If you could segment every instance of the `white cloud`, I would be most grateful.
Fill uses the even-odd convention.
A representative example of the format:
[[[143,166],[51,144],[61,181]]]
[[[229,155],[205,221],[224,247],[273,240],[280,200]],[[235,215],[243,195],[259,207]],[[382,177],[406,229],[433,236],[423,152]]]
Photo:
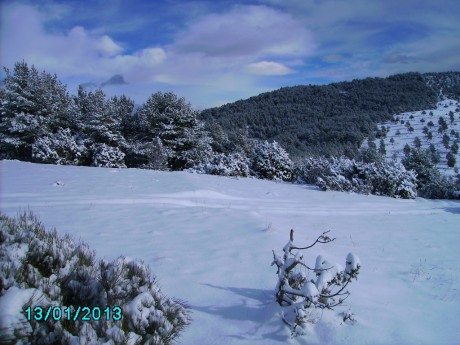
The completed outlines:
[[[247,65],[246,70],[250,73],[261,75],[284,75],[294,73],[294,71],[280,63],[268,61],[260,61],[262,62],[252,63]]]
[[[109,57],[114,56],[122,52],[123,49],[117,44],[109,37],[109,36],[105,35],[103,36],[97,40],[97,44],[96,48],[100,51],[103,56]]]
[[[10,67],[16,62],[22,60],[53,73],[57,73],[60,79],[72,86],[89,81],[99,84],[115,74],[123,75],[127,82],[126,90],[142,84],[146,98],[150,92],[168,87],[174,90],[183,90],[199,100],[200,104],[205,104],[206,93],[217,99],[227,99],[230,94],[241,97],[267,90],[267,86],[259,83],[261,75],[286,75],[294,72],[289,66],[300,66],[304,57],[316,50],[312,34],[302,24],[286,13],[263,6],[237,6],[224,13],[203,15],[178,32],[173,41],[162,46],[147,47],[128,53],[123,48],[126,43],[115,41],[107,32],[76,26],[65,32],[45,30],[48,19],[63,15],[62,8],[56,16],[41,12],[38,7],[13,4],[3,6],[0,57],[3,65]],[[137,87],[136,94],[143,92]]]
[[[208,14],[190,25],[177,39],[173,47],[178,53],[196,53],[206,57],[241,58],[254,58],[266,55],[289,56],[296,56],[310,54],[316,49],[313,37],[303,24],[294,19],[291,15],[265,6],[238,6],[229,12],[218,14]]]

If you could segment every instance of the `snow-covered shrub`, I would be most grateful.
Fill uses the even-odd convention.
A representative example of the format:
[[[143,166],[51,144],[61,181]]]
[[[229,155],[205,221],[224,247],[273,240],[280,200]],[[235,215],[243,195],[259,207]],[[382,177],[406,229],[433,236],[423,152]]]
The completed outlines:
[[[171,344],[191,321],[189,311],[183,302],[166,297],[159,288],[148,267],[141,262],[121,257],[112,262],[96,261],[94,252],[85,243],[77,243],[69,236],[61,237],[55,232],[46,231],[38,219],[30,213],[25,213],[15,219],[0,215],[0,317],[2,324],[0,331],[0,339],[6,343],[58,344]],[[98,320],[84,321],[78,318],[69,322],[65,313],[70,313],[73,317],[79,307],[98,307],[103,317]],[[48,307],[56,308],[60,305],[61,317],[57,322],[51,317],[44,319]],[[106,317],[105,308],[111,308],[111,313],[122,317]],[[44,308],[41,318],[34,310],[37,305]],[[31,307],[29,317],[26,308]]]
[[[456,183],[454,179],[450,177],[444,176],[438,172],[431,175],[430,181],[425,184],[419,191],[419,196],[430,199],[460,199],[460,186]]]
[[[295,167],[295,173],[299,180],[304,183],[309,184],[315,184],[318,182],[318,178],[325,176],[329,173],[330,164],[329,160],[323,157],[317,157],[319,158],[311,157],[306,157],[305,159],[296,162]]]
[[[103,143],[96,143],[91,146],[91,150],[93,154],[93,159],[92,166],[98,167],[119,168],[127,168],[124,162],[125,154],[117,147],[113,147]]]
[[[370,171],[367,175],[372,187],[371,193],[377,195],[382,195],[406,199],[413,199],[417,197],[416,182],[416,173],[412,170],[407,171],[401,163],[394,161],[386,161],[388,162],[383,162],[373,165],[367,165],[370,167]]]
[[[289,242],[284,246],[282,256],[277,254],[273,251],[273,260],[271,265],[277,267],[278,281],[276,287],[276,300],[279,305],[286,308],[283,314],[283,321],[290,327],[292,336],[302,335],[307,323],[314,323],[312,311],[317,310],[332,309],[341,304],[351,294],[346,289],[349,283],[358,276],[361,265],[359,258],[353,253],[348,254],[345,261],[345,269],[341,266],[330,262],[320,255],[316,259],[315,267],[311,268],[304,261],[302,251],[311,248],[318,243],[328,243],[334,241],[328,235],[328,231],[319,236],[312,245],[304,247],[298,247],[294,245],[294,230],[291,230]]]
[[[309,157],[297,164],[296,168],[296,172],[298,179],[306,183],[313,183],[319,186],[323,190],[331,190],[390,196],[398,198],[416,198],[416,178],[415,173],[411,170],[407,171],[403,165],[394,161],[383,161],[376,163],[368,163],[360,162],[343,157],[330,159]]]
[[[258,177],[273,180],[282,180],[287,181],[292,180],[293,164],[287,152],[275,141],[271,143],[264,141],[256,144],[253,152],[252,169]]]
[[[220,153],[215,154],[206,162],[195,166],[193,170],[207,174],[215,175],[228,176],[241,176],[246,177],[250,174],[247,157],[242,153],[237,152],[228,154]]]
[[[55,133],[46,135],[46,136],[38,138],[32,146],[32,156],[35,161],[42,163],[46,163],[66,165],[76,165],[80,164],[87,153],[84,145],[78,143],[76,139],[68,128],[63,129],[61,128]]]
[[[127,166],[130,167],[158,170],[168,170],[168,158],[172,154],[171,150],[166,149],[159,138],[156,138],[149,142],[139,141],[132,141],[128,142],[125,160]]]

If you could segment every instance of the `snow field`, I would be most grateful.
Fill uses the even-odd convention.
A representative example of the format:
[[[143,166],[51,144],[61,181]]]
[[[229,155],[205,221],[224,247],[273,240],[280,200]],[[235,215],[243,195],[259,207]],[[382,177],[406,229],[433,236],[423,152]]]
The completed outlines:
[[[100,258],[111,260],[120,255],[142,259],[150,266],[165,294],[185,300],[191,305],[193,321],[179,340],[184,344],[458,344],[460,309],[460,255],[458,248],[460,241],[460,201],[415,199],[407,200],[334,192],[322,192],[311,186],[287,184],[247,178],[237,179],[180,172],[160,172],[144,170],[42,165],[15,161],[0,161],[0,211],[13,217],[19,210],[30,208],[48,228],[55,227],[60,234],[68,233],[88,243]],[[305,262],[313,266],[318,255],[323,255],[328,261],[345,266],[344,259],[350,251],[359,256],[362,266],[358,280],[349,285],[350,295],[343,308],[324,312],[320,320],[307,330],[307,336],[292,339],[279,314],[282,310],[274,300],[276,269],[271,267],[272,249],[279,253],[288,240],[291,227],[295,229],[295,244],[308,245],[324,231],[329,230],[336,240],[326,245],[318,245],[304,252]],[[350,308],[358,322],[352,326],[343,324],[338,314]]]

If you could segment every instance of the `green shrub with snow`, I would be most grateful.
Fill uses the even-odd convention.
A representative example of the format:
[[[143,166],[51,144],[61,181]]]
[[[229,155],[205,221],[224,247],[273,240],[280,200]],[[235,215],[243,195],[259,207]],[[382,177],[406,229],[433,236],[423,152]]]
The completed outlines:
[[[30,213],[23,213],[15,219],[0,215],[0,321],[0,337],[5,344],[21,343],[48,344],[54,343],[67,344],[89,343],[94,344],[171,344],[191,321],[189,311],[185,303],[165,296],[159,288],[148,267],[142,262],[121,257],[111,262],[96,260],[95,253],[85,243],[77,243],[68,235],[62,237],[57,235],[56,231],[47,232],[38,219]],[[71,322],[65,317],[66,313],[74,314],[79,307],[96,307],[103,311],[108,307],[114,312],[114,307],[120,307],[119,314],[122,318],[106,317],[106,313],[98,320],[82,321],[80,317]],[[27,316],[26,308],[31,307],[33,311],[36,306],[44,307],[46,311],[49,307],[60,307],[62,317],[56,321],[50,316],[46,321]]]
[[[275,180],[282,180],[287,181],[292,180],[293,164],[287,152],[275,141],[270,144],[267,140],[262,142],[257,142],[254,148],[253,153],[252,168],[255,174],[260,178]]]
[[[381,195],[399,198],[411,199],[417,197],[416,188],[416,176],[413,170],[408,170],[401,164],[395,161],[383,161],[375,163],[366,163],[348,159],[344,157],[327,159],[320,157],[321,158],[308,157],[297,164],[295,171],[299,179],[304,182],[318,185],[323,190],[329,190],[353,192],[364,194],[368,194]]]
[[[191,170],[207,174],[225,176],[241,176],[246,177],[250,175],[250,170],[248,164],[248,159],[243,153],[237,152],[225,154],[226,153],[216,153],[209,159],[204,163],[199,164],[192,169]]]
[[[307,250],[319,243],[323,244],[331,242],[335,239],[328,236],[328,231],[319,236],[310,246],[298,247],[294,244],[294,230],[291,230],[289,242],[283,248],[283,255],[278,255],[273,250],[273,260],[271,265],[277,267],[278,281],[276,287],[276,300],[279,305],[285,308],[282,314],[283,321],[289,326],[292,336],[303,335],[308,323],[315,323],[316,319],[315,311],[328,309],[332,310],[337,306],[341,305],[350,294],[347,288],[353,279],[357,279],[361,265],[359,258],[354,253],[349,253],[346,258],[345,267],[330,262],[320,255],[316,258],[315,268],[311,268],[304,262],[302,250]],[[344,322],[353,321],[351,313],[342,313]]]
[[[92,166],[98,167],[119,168],[127,168],[124,162],[125,154],[117,147],[113,147],[108,145],[104,143],[96,143],[91,146],[91,151],[93,154],[93,159]]]
[[[83,144],[79,143],[76,137],[71,132],[69,128],[60,128],[54,133],[50,133],[42,137],[38,138],[32,146],[32,158],[39,163],[45,163],[65,165],[78,165],[82,163],[87,153],[87,149]]]

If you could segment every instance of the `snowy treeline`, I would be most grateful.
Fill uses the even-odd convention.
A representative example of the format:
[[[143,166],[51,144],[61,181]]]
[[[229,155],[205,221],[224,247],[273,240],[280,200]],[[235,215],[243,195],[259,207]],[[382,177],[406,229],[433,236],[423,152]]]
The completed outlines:
[[[22,343],[45,344],[57,343],[64,344],[132,344],[136,343],[149,344],[171,344],[191,321],[189,311],[183,302],[166,297],[159,288],[148,267],[139,261],[121,257],[111,262],[96,260],[95,253],[84,243],[76,243],[70,236],[61,237],[55,232],[46,231],[38,219],[28,212],[15,219],[0,215],[0,303],[2,314],[0,325],[0,338],[7,343]],[[96,321],[97,315],[83,322],[81,318],[69,321],[68,315],[74,316],[79,307],[99,308],[101,318]],[[53,306],[53,316],[44,321],[46,310]],[[34,309],[37,305],[44,308],[42,313]],[[31,315],[26,312],[27,307],[31,307]]]
[[[424,178],[412,165],[381,161],[382,153],[370,150],[361,158],[369,164],[343,158],[324,159],[308,157],[294,165],[285,149],[275,141],[269,142],[249,138],[248,132],[240,131],[230,139],[217,122],[205,124],[198,120],[198,114],[185,99],[170,92],[157,92],[151,95],[145,103],[135,110],[134,102],[125,96],[107,98],[102,90],[86,91],[80,86],[77,95],[70,95],[57,77],[46,72],[39,73],[34,66],[30,67],[24,62],[18,62],[12,71],[5,68],[6,77],[0,92],[0,159],[16,159],[44,163],[119,168],[126,167],[165,170],[187,170],[202,173],[229,176],[253,176],[265,179],[289,181],[302,181],[319,185],[324,190],[330,189],[405,198],[415,198],[417,188],[426,191],[420,194],[426,197],[449,198],[455,196],[453,183],[439,179],[430,184],[447,186],[450,192],[437,192],[415,179]],[[410,169],[416,170],[417,175],[413,174]]]

